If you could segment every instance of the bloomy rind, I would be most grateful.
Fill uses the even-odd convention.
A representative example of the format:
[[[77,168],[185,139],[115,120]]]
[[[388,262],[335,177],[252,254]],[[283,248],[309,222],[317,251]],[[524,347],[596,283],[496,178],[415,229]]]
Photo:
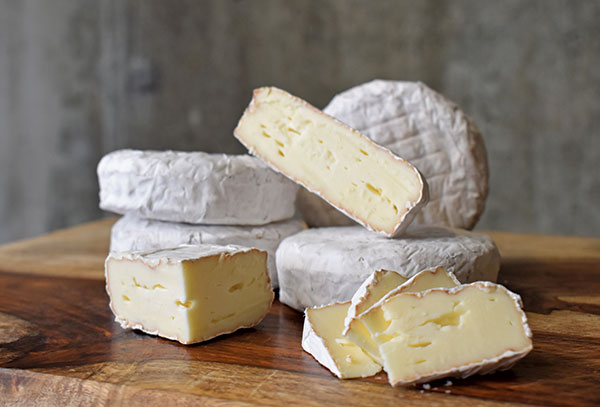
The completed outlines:
[[[237,327],[234,329],[226,331],[192,341],[186,341],[176,336],[172,336],[166,335],[158,330],[152,331],[146,328],[139,322],[131,322],[124,318],[119,317],[113,305],[109,282],[108,264],[110,259],[121,260],[139,261],[148,266],[154,268],[161,264],[161,260],[154,262],[145,262],[142,256],[153,253],[170,249],[155,250],[135,252],[120,252],[110,253],[105,260],[105,289],[109,297],[109,307],[115,318],[115,322],[119,323],[123,329],[136,329],[148,334],[176,341],[185,345],[203,342],[219,336],[229,334],[241,329],[250,328],[256,326],[265,318],[269,311],[274,300],[274,293],[271,288],[271,298],[264,314],[255,321],[249,324]],[[205,255],[204,257],[219,255],[219,249],[223,249],[220,253],[226,253],[232,256],[242,253],[252,252],[265,253],[265,267],[266,265],[267,253],[262,250],[233,245],[225,246],[205,245],[208,251],[213,250],[215,253]],[[267,286],[271,287],[271,283],[268,270],[267,268]],[[182,245],[178,247],[199,247],[192,245]],[[167,258],[167,263],[175,259]],[[186,260],[194,260],[194,258],[187,258]],[[175,261],[181,261],[180,258]]]
[[[456,367],[424,376],[417,376],[407,380],[390,381],[391,386],[415,384],[428,382],[446,377],[452,377],[465,378],[475,374],[488,374],[496,371],[509,369],[519,360],[526,356],[533,348],[532,342],[521,351],[516,351],[512,349],[507,349],[501,354],[496,357]],[[402,293],[402,295],[413,296],[420,298],[433,292],[445,292],[450,295],[454,295],[469,287],[478,287],[489,292],[491,290],[500,290],[505,292],[513,301],[517,310],[521,316],[521,320],[524,332],[531,342],[532,338],[532,333],[528,323],[526,315],[522,308],[522,302],[521,297],[517,294],[512,292],[501,285],[484,281],[480,281],[469,284],[461,285],[450,289],[438,288],[431,289],[423,292],[409,293]],[[390,301],[394,297],[390,296],[383,301],[383,303]]]
[[[275,171],[285,176],[327,202],[338,210],[364,227],[372,231],[383,234],[388,237],[394,237],[399,235],[404,232],[421,208],[426,205],[429,199],[429,194],[427,182],[420,172],[414,165],[391,152],[390,150],[377,144],[356,130],[348,126],[335,118],[324,113],[304,100],[275,87],[263,87],[254,90],[252,99],[239,121],[234,131],[234,136],[248,149],[249,153],[260,158],[270,167]],[[245,116],[252,113],[256,108],[257,103],[257,95],[262,92],[272,90],[282,92],[288,95],[294,100],[317,113],[324,116],[350,131],[356,134],[371,143],[378,149],[392,158],[392,159],[410,167],[417,175],[421,188],[421,193],[418,199],[409,206],[391,231],[387,232],[383,230],[376,229],[352,213],[345,209],[341,203],[337,202],[332,202],[323,196],[322,191],[312,188],[301,181],[285,173],[276,165],[266,158],[259,155],[254,149],[252,145],[248,144],[240,134],[239,128]]]
[[[495,244],[487,235],[455,229],[412,225],[403,238],[389,239],[371,233],[358,226],[308,229],[282,240],[276,254],[280,291],[279,301],[302,312],[307,307],[350,300],[364,281],[376,270],[383,269],[395,270],[408,279],[423,269],[443,265],[463,283],[481,280],[495,281],[500,267],[500,254]]]
[[[132,213],[142,217],[166,221],[220,225],[260,225],[291,218],[295,212],[295,198],[298,186],[279,174],[275,173],[259,159],[245,155],[210,154],[201,152],[120,150],[106,155],[99,162],[97,170],[100,189],[100,208],[120,214]]]

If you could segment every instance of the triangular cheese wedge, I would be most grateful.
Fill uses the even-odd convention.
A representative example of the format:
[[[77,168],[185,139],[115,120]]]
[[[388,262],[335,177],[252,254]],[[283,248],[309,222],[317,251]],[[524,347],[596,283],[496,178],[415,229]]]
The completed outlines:
[[[362,134],[320,111],[306,102],[280,89],[271,86],[254,90],[253,98],[234,131],[234,136],[254,154],[261,158],[270,166],[324,199],[343,213],[370,229],[391,237],[402,233],[428,199],[428,188],[425,180],[415,166],[375,143]]]
[[[522,305],[520,297],[502,286],[487,282],[478,282],[449,289],[435,289],[417,293],[402,292],[384,299],[359,317],[377,344],[384,368],[392,385],[420,383],[450,376],[463,378],[477,373],[484,374],[500,369],[507,369],[532,350],[532,337]]]
[[[342,335],[344,319],[351,303],[349,302],[338,303],[306,309],[302,343],[303,349],[310,354],[321,364],[327,368],[339,378],[351,378],[372,376],[381,370],[381,366],[375,362],[357,346]]]

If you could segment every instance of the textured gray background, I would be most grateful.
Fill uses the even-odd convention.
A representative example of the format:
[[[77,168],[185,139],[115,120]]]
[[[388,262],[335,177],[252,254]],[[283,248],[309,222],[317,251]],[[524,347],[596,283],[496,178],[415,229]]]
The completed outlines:
[[[323,107],[335,93],[373,78],[420,80],[456,101],[477,122],[485,138],[491,170],[491,188],[487,208],[478,228],[555,234],[600,235],[600,1],[356,1],[334,0],[296,1],[268,1],[0,0],[0,242],[15,240],[103,216],[97,205],[96,163],[104,153],[123,147],[239,152],[244,152],[231,133],[255,86],[274,84]]]

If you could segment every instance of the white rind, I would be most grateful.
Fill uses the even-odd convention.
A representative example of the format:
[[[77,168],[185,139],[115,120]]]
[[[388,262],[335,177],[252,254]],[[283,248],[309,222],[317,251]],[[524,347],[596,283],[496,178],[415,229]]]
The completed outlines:
[[[337,365],[331,356],[329,351],[325,342],[313,329],[308,316],[308,313],[305,312],[301,347],[310,354],[322,365],[332,372],[336,376],[339,378],[343,378],[341,373]]]
[[[105,261],[111,259],[122,260],[141,261],[150,267],[156,267],[161,264],[176,264],[185,261],[193,260],[210,256],[225,254],[230,255],[257,250],[252,248],[236,245],[219,245],[209,244],[197,245],[183,244],[176,247],[168,248],[160,248],[147,250],[131,251],[111,252]]]
[[[278,287],[277,275],[275,261],[275,252],[281,240],[301,231],[306,227],[303,221],[294,219],[258,226],[237,226],[201,225],[167,222],[145,219],[132,215],[125,215],[114,224],[111,230],[111,251],[134,251],[156,249],[167,247],[173,247],[185,244],[197,245],[202,244],[234,244],[247,247],[255,247],[268,252],[268,266],[271,280],[274,288]]]
[[[401,238],[389,239],[372,233],[358,226],[309,229],[287,238],[281,242],[276,254],[280,293],[280,301],[295,309],[302,311],[307,307],[350,300],[362,283],[376,270],[384,269],[395,271],[408,278],[425,269],[441,266],[454,273],[458,280],[463,283],[481,280],[495,281],[500,267],[500,255],[493,241],[487,235],[455,229],[423,226],[411,226]]]
[[[417,167],[407,160],[398,156],[389,149],[376,143],[375,144],[377,148],[397,161],[411,168],[417,176],[421,187],[421,194],[414,202],[410,202],[406,207],[406,211],[394,227],[393,231],[389,233],[374,228],[358,217],[354,214],[347,211],[344,207],[343,202],[333,202],[324,197],[322,191],[312,187],[301,180],[291,176],[283,171],[276,165],[257,153],[253,146],[247,142],[241,137],[239,128],[245,116],[251,114],[253,110],[257,109],[256,94],[266,88],[259,88],[254,91],[253,97],[249,105],[245,110],[234,132],[234,136],[248,149],[249,153],[260,158],[270,167],[276,172],[281,174],[302,187],[319,198],[330,208],[338,211],[350,219],[371,231],[381,234],[388,237],[394,237],[403,233],[413,221],[417,214],[429,202],[429,189],[427,181]],[[287,94],[294,100],[317,113],[324,116],[350,131],[361,137],[368,138],[355,129],[351,127],[332,116],[323,112],[302,99],[275,88],[270,88],[278,90]]]
[[[98,165],[98,176],[100,188],[100,208],[121,214],[132,213],[142,217],[168,221],[201,224],[236,225],[260,225],[291,218],[295,211],[295,197],[298,186],[268,168],[261,160],[245,155],[210,154],[198,152],[119,150],[104,156]]]
[[[520,351],[516,351],[508,349],[500,355],[494,358],[486,359],[466,365],[458,366],[426,376],[420,376],[411,380],[393,382],[391,386],[424,383],[447,377],[465,378],[475,374],[489,374],[499,370],[506,370],[511,368],[516,362],[524,357],[533,349],[533,345],[531,345]],[[450,289],[438,288],[416,293],[407,293],[402,295],[412,295],[421,297],[433,291],[439,291],[446,292],[451,295],[459,292],[470,286],[477,286],[484,290],[503,290],[513,300],[517,309],[521,316],[521,322],[526,336],[531,340],[532,334],[526,315],[522,308],[523,306],[521,298],[518,294],[512,292],[501,285],[485,281],[479,281],[474,283],[458,286]]]
[[[373,80],[345,91],[334,97],[323,111],[362,133],[377,143],[414,164],[422,173],[429,185],[429,203],[415,214],[414,224],[421,224],[471,229],[476,223],[484,209],[488,188],[488,172],[486,152],[483,140],[472,120],[461,111],[456,104],[419,82],[407,82],[380,80]],[[317,197],[301,189],[298,196],[298,206],[307,223],[312,226],[333,226],[352,225],[352,221]]]
[[[229,245],[225,246],[204,244],[206,245],[181,245],[175,248],[151,250],[122,252],[110,252],[105,261],[105,289],[109,298],[109,307],[115,316],[115,322],[119,323],[123,329],[136,329],[148,334],[158,336],[185,344],[191,344],[197,342],[188,342],[176,336],[167,335],[159,330],[152,330],[146,329],[140,322],[133,322],[119,316],[114,309],[112,299],[112,294],[109,287],[108,265],[109,259],[139,261],[150,267],[157,267],[163,263],[172,264],[176,264],[183,261],[192,260],[215,255],[232,255],[252,251],[259,251],[258,249],[245,247],[236,245]],[[229,334],[238,330],[255,326],[261,322],[268,312],[267,312],[255,322],[245,325],[204,338],[202,341],[206,341],[221,335]],[[271,285],[267,273],[267,285]],[[274,292],[271,299],[271,305],[274,299]]]

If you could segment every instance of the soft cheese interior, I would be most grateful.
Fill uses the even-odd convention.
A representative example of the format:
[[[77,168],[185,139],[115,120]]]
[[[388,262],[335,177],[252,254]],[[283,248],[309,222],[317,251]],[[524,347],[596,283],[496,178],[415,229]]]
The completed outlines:
[[[341,378],[351,378],[372,376],[381,370],[381,365],[375,362],[359,347],[343,336],[342,332],[344,328],[344,319],[351,303],[349,301],[342,303],[336,303],[324,306],[307,309],[305,313],[305,321],[302,344],[304,350],[313,355],[317,361],[328,368],[332,373]]]
[[[224,333],[255,325],[265,316],[273,300],[273,294],[266,266],[267,257],[266,252],[253,249],[245,249],[238,246],[182,246],[175,249],[110,255],[106,262],[107,290],[111,299],[111,308],[123,327],[138,329],[187,344],[203,341]]]
[[[262,88],[255,91],[253,100],[241,119],[234,134],[249,150],[292,179],[320,195],[337,208],[372,229],[392,236],[402,231],[427,199],[427,188],[425,182],[414,166],[374,143],[366,137],[290,94],[276,88]]]
[[[372,338],[371,334],[361,320],[361,316],[366,313],[371,307],[376,306],[378,302],[383,301],[389,296],[405,292],[419,292],[435,288],[451,288],[460,284],[453,274],[449,273],[442,266],[432,270],[423,270],[404,283],[396,272],[383,270],[375,273],[356,294],[352,301],[351,310],[346,317],[344,333],[346,337],[366,351],[370,356],[380,364],[384,363],[380,353],[378,343]],[[399,283],[394,286],[394,281]]]
[[[378,344],[385,370],[392,385],[428,381],[449,375],[463,377],[476,373],[487,373],[500,368],[508,368],[532,349],[531,333],[526,323],[526,317],[520,307],[520,298],[502,287],[491,283],[479,282],[450,289],[436,289],[421,293],[401,293],[393,296],[372,308],[360,317]]]

